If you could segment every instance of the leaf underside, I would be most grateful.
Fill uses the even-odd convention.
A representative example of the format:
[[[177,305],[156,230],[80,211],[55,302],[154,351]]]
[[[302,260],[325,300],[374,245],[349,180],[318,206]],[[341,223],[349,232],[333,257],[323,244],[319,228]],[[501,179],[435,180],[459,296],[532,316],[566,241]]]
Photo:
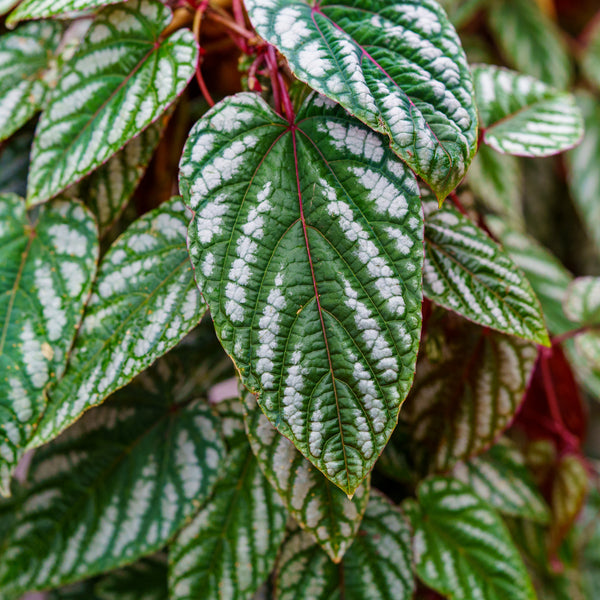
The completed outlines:
[[[245,0],[249,15],[258,33],[282,52],[295,76],[338,103],[372,129],[390,137],[392,150],[433,188],[440,201],[455,188],[464,175],[475,152],[477,136],[477,118],[474,106],[471,76],[458,36],[443,11],[434,0],[406,0],[391,2],[384,0],[326,0],[316,3],[299,0]]]
[[[221,102],[196,124],[186,145],[181,164],[180,183],[183,195],[195,215],[189,230],[190,253],[199,287],[208,303],[221,342],[235,362],[246,386],[255,393],[266,416],[311,462],[346,493],[352,494],[369,472],[396,424],[399,409],[412,381],[421,321],[422,215],[415,178],[387,148],[385,140],[322,96],[310,96],[291,127],[255,94],[239,94]]]

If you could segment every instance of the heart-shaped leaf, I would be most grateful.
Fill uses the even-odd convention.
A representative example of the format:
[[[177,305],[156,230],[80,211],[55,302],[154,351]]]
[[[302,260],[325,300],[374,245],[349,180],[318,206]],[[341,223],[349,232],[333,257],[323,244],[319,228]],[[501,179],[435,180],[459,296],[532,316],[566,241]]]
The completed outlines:
[[[97,229],[91,214],[77,202],[56,201],[41,209],[34,223],[29,220],[23,199],[13,195],[2,195],[0,199],[0,338],[0,453],[0,491],[8,494],[10,476],[46,405],[45,391],[49,383],[61,377],[95,274],[98,255]]]
[[[164,40],[160,35],[171,20],[171,10],[156,0],[131,0],[125,4],[106,8],[98,14],[73,58],[66,65],[39,123],[33,148],[28,186],[28,204],[33,205],[47,200],[101,165],[160,116],[176,99],[194,74],[197,48],[193,34],[187,30],[180,30]]]
[[[100,403],[113,392],[127,383],[173,346],[199,322],[205,309],[194,282],[186,245],[186,230],[189,217],[181,201],[175,198],[135,221],[113,245],[103,258],[68,367],[62,379],[49,393],[49,405],[30,446],[36,446],[51,440],[89,408]]]
[[[431,186],[441,201],[463,178],[476,149],[477,123],[470,72],[458,36],[440,6],[433,0],[421,0],[417,3],[407,0],[323,0],[317,3],[306,0],[246,0],[249,17],[260,35],[278,48],[287,59],[294,74],[314,89],[334,100],[374,130],[389,136],[391,147],[407,164]]]
[[[197,389],[187,381],[181,379],[181,366],[175,354],[140,377],[106,405],[87,413],[70,429],[50,444],[36,451],[29,475],[32,488],[22,506],[16,527],[0,560],[0,582],[3,591],[42,589],[81,579],[127,564],[164,546],[211,492],[221,470],[225,452],[219,433],[219,420],[211,411],[207,402],[197,398]]]
[[[348,600],[408,600],[413,598],[415,585],[410,544],[410,528],[402,512],[374,490],[364,516],[359,533],[353,544],[346,553],[339,566],[331,562],[325,553],[314,544],[312,537],[299,530],[292,533],[281,550],[275,576],[275,595],[278,600],[328,600],[334,598],[344,598]]]
[[[95,9],[109,5],[123,2],[123,0],[23,0],[15,10],[11,13],[7,19],[7,25],[12,26],[23,20],[34,19],[41,19],[53,16],[76,11]],[[8,0],[7,4],[16,4],[16,0]]]
[[[195,214],[189,230],[190,252],[200,290],[208,302],[218,336],[237,366],[244,384],[254,393],[267,417],[311,462],[346,493],[352,494],[369,472],[393,430],[400,406],[412,383],[421,322],[422,213],[415,176],[387,149],[385,140],[325,98],[314,93],[301,108],[294,124],[287,124],[256,94],[238,94],[219,103],[194,126],[182,157],[180,183],[184,198]]]
[[[583,120],[574,98],[570,93],[560,92],[533,78],[504,68],[486,65],[480,65],[473,68],[477,104],[484,133],[483,141],[498,152],[522,156],[540,157],[549,156],[570,149],[580,141],[583,135]]]
[[[464,484],[454,479],[435,477],[423,481],[417,489],[418,501],[410,499],[402,504],[413,526],[413,549],[418,576],[425,584],[452,600],[470,600],[474,598],[484,598],[488,600],[536,600],[536,595],[524,565],[514,545],[506,528],[495,511]]]
[[[261,411],[252,395],[247,393],[245,403],[246,407],[245,422],[250,444],[262,471],[281,497],[288,511],[298,524],[316,540],[334,562],[340,562],[347,549],[352,543],[358,531],[369,497],[369,481],[365,481],[356,491],[351,501],[342,491],[330,482],[300,454],[289,440],[278,433]]]

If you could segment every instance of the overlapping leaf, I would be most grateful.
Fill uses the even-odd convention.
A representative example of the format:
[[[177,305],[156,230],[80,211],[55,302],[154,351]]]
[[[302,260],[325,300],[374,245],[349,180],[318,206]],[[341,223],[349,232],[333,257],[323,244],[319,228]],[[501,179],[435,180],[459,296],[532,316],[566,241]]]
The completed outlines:
[[[175,355],[164,359],[162,363],[141,376],[108,404],[87,414],[75,425],[52,443],[36,451],[29,476],[33,487],[22,507],[18,522],[0,562],[0,582],[3,590],[42,589],[85,578],[131,562],[164,546],[211,492],[220,471],[224,448],[219,433],[219,423],[206,402],[197,398],[197,390],[184,379]]]
[[[413,548],[417,574],[424,583],[451,600],[470,600],[474,598],[484,598],[488,600],[535,600],[536,596],[526,570],[505,526],[494,510],[465,485],[457,480],[435,477],[423,481],[418,488],[418,501],[410,499],[402,504],[413,526]]]
[[[483,231],[453,207],[446,206],[439,210],[428,210],[425,227],[424,294],[435,303],[458,313],[479,324],[538,343],[549,345],[549,340],[540,305],[528,281],[520,272],[508,255]]]
[[[163,123],[157,123],[152,125],[132,140],[117,154],[81,182],[68,189],[65,194],[72,197],[83,199],[97,217],[101,236],[118,219],[131,197],[142,177],[160,139],[160,135],[163,127]]]
[[[410,544],[410,529],[404,516],[397,507],[393,506],[379,493],[373,492],[368,504],[359,534],[339,566],[330,561],[325,553],[315,545],[311,537],[299,529],[292,533],[281,550],[276,571],[275,595],[278,600],[326,600],[343,597],[347,600],[410,600],[413,596],[415,585]]]
[[[502,513],[515,516],[521,516],[538,522],[545,523],[549,522],[549,511],[543,498],[537,488],[531,474],[525,466],[523,457],[516,446],[504,441],[493,446],[483,454],[464,462],[459,463],[453,468],[452,476],[466,484],[481,498]]]
[[[0,141],[8,138],[42,108],[49,88],[44,78],[51,72],[53,56],[60,41],[63,28],[61,24],[56,22],[40,22],[25,25],[14,32],[0,36]]]
[[[10,476],[46,404],[44,392],[50,382],[61,376],[95,273],[98,254],[97,230],[92,215],[77,202],[56,201],[41,210],[33,224],[28,220],[23,199],[13,195],[2,195],[0,201],[0,350],[0,489],[7,494]]]
[[[559,89],[566,89],[572,76],[572,67],[562,35],[555,23],[543,13],[538,3],[530,0],[496,0],[489,4],[488,23],[504,57],[511,67],[535,77]]]
[[[8,17],[7,22],[9,26],[13,26],[17,23],[23,20],[34,19],[41,19],[66,13],[84,10],[96,9],[105,6],[121,2],[124,0],[23,0],[15,10]],[[7,4],[16,4],[15,0],[10,0]]]
[[[58,384],[50,392],[49,404],[31,445],[39,445],[52,439],[90,407],[100,403],[110,394],[124,385],[177,343],[186,333],[199,323],[205,308],[195,285],[186,246],[186,232],[188,217],[181,201],[175,198],[154,211],[137,220],[113,245],[103,259],[66,372]]]
[[[47,200],[101,165],[160,116],[183,90],[194,73],[197,49],[193,33],[181,29],[163,41],[161,33],[171,20],[171,10],[156,0],[131,0],[124,4],[107,8],[99,13],[75,55],[66,66],[39,123],[32,153],[32,164],[28,184],[28,203],[35,204]]]
[[[220,412],[224,410],[223,429],[229,449],[228,457],[221,469],[221,476],[210,499],[190,524],[184,528],[169,549],[169,597],[173,600],[197,599],[210,600],[234,600],[251,597],[266,579],[274,565],[278,549],[284,537],[286,514],[278,495],[262,474],[244,433],[241,403],[228,400],[219,406]]]
[[[436,327],[430,319],[428,336],[424,341],[419,358],[414,385],[400,416],[412,426],[413,438],[420,462],[426,462],[425,467],[433,471],[446,471],[457,462],[479,454],[489,447],[509,424],[520,404],[533,368],[537,352],[536,346],[513,337],[487,331],[448,313]]]
[[[260,410],[251,394],[247,394],[245,420],[249,441],[264,474],[280,495],[288,511],[298,524],[316,540],[334,562],[339,562],[357,534],[369,498],[369,481],[364,482],[356,491],[351,501],[341,490],[331,483],[300,454],[289,440],[279,434]]]
[[[484,130],[483,141],[499,152],[522,156],[542,157],[555,154],[573,147],[580,141],[583,135],[583,123],[581,114],[572,95],[564,92],[560,92],[532,77],[499,67],[484,65],[480,65],[473,68],[473,74],[478,108],[482,126]]]
[[[270,421],[320,470],[346,493],[352,494],[368,473],[391,434],[401,404],[412,382],[421,318],[422,215],[415,178],[386,147],[385,139],[374,133],[333,103],[314,93],[301,108],[294,125],[289,125],[255,94],[239,94],[220,103],[196,124],[185,147],[181,165],[181,189],[195,216],[189,230],[190,252],[200,290],[208,303],[222,344],[236,363],[246,387],[259,394],[258,401]]]
[[[434,189],[438,198],[443,199],[461,180],[475,152],[477,136],[477,118],[474,106],[471,76],[458,36],[443,11],[434,0],[398,0],[392,3],[385,0],[327,0],[317,3],[300,0],[247,0],[246,5],[250,18],[258,33],[282,52],[295,75],[314,89],[334,100],[373,129],[390,137],[392,149]]]

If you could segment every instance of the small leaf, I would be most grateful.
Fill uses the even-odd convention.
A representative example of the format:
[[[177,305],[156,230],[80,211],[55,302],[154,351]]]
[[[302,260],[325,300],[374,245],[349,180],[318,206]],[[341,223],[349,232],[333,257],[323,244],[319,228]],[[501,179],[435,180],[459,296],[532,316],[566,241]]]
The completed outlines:
[[[261,411],[252,395],[247,393],[245,403],[246,407],[245,422],[249,441],[261,469],[271,484],[281,497],[288,511],[298,524],[316,540],[334,562],[339,562],[357,534],[369,498],[369,481],[365,481],[356,491],[351,501],[342,491],[331,483],[298,452],[290,441],[278,433]]]
[[[431,471],[447,471],[457,462],[479,454],[489,447],[509,425],[520,405],[537,356],[537,347],[513,337],[490,332],[447,313],[437,326],[430,319],[428,335],[424,340],[419,358],[414,385],[400,416],[412,427],[419,461],[427,463]],[[431,349],[440,339],[441,349]]]
[[[1,195],[0,201],[0,344],[0,491],[8,494],[10,477],[46,405],[45,391],[49,383],[60,377],[64,370],[68,354],[90,291],[98,257],[97,231],[92,215],[77,202],[55,201],[40,211],[35,222],[31,223],[25,211],[25,202],[15,195]]]
[[[179,30],[163,41],[160,35],[171,19],[171,10],[156,0],[132,0],[115,7],[108,7],[99,13],[75,55],[67,64],[39,122],[33,148],[28,186],[28,204],[33,205],[49,199],[100,166],[159,117],[176,99],[194,74],[197,47],[193,34],[187,30]]]
[[[326,600],[337,598],[348,600],[408,600],[412,598],[415,586],[410,545],[410,528],[402,512],[374,490],[366,510],[359,534],[339,565],[335,565],[307,534],[299,530],[292,533],[281,550],[275,575],[275,597],[279,600]]]
[[[463,178],[476,149],[477,123],[471,76],[458,36],[443,11],[434,0],[420,0],[418,4],[404,0],[326,0],[316,3],[305,0],[246,0],[249,17],[260,35],[278,48],[287,59],[295,76],[338,103],[372,129],[389,136],[391,149],[432,187],[441,201]]]
[[[67,369],[62,379],[49,393],[49,405],[30,446],[38,446],[54,438],[89,408],[100,403],[113,392],[124,385],[177,343],[185,334],[198,324],[205,309],[194,282],[186,245],[186,230],[188,219],[185,208],[178,198],[172,200],[134,222],[104,256]]]
[[[190,524],[184,528],[169,549],[169,597],[173,600],[234,600],[252,597],[273,568],[278,550],[285,533],[286,514],[278,495],[262,474],[244,433],[241,404],[237,400],[221,402],[217,407],[225,410],[226,418],[223,422],[223,429],[229,449],[228,457],[220,470],[221,476],[212,496]]]
[[[425,226],[425,255],[423,288],[425,296],[437,304],[454,311],[479,324],[544,345],[550,344],[540,304],[529,283],[506,253],[478,227],[453,207],[445,206],[439,210],[434,210],[427,215]]]
[[[435,477],[423,481],[417,490],[418,501],[410,499],[404,502],[403,506],[413,526],[413,547],[417,574],[424,583],[452,600],[469,600],[473,598],[484,598],[488,600],[535,600],[536,596],[527,572],[506,528],[495,511],[479,498],[465,485],[457,480]]]
[[[17,31],[0,36],[0,140],[4,140],[15,132],[38,112],[44,104],[48,88],[44,78],[50,70],[54,53],[60,41],[63,27],[59,22],[30,23],[20,27]]]
[[[567,88],[572,77],[572,67],[568,52],[560,30],[552,20],[544,14],[535,0],[496,0],[489,3],[488,22],[494,37],[504,57],[511,67],[537,78],[559,89]]]
[[[121,2],[124,0],[23,0],[19,5],[9,16],[7,20],[7,26],[13,26],[23,20],[34,19],[42,19],[53,16],[71,12],[101,8],[105,6]],[[9,0],[6,4],[17,4],[14,0]]]
[[[521,156],[540,157],[549,156],[569,149],[579,143],[583,135],[583,120],[573,95],[558,91],[532,77],[499,67],[484,65],[480,65],[473,68],[477,104],[484,133],[483,141],[498,152]]]
[[[152,370],[144,374],[103,407],[86,413],[74,426],[50,444],[36,451],[29,475],[32,489],[22,507],[17,524],[0,563],[0,582],[3,590],[21,590],[44,589],[83,579],[128,563],[163,547],[213,490],[225,452],[219,434],[219,422],[205,401],[197,399],[196,388],[183,380],[181,366],[174,354],[166,358]]]
[[[511,444],[506,441],[501,441],[484,453],[465,462],[459,463],[453,469],[452,476],[466,484],[482,499],[502,513],[507,515],[520,516],[541,523],[548,523],[550,514],[548,508],[524,462],[524,458],[515,445]]]
[[[421,323],[422,210],[414,175],[387,149],[385,140],[325,98],[313,93],[300,110],[294,125],[289,125],[255,94],[238,94],[219,103],[193,127],[181,161],[180,186],[194,217],[189,230],[190,253],[199,287],[208,302],[219,338],[237,366],[244,384],[254,393],[267,417],[311,462],[346,493],[352,494],[369,472],[393,430],[401,404],[412,382]]]

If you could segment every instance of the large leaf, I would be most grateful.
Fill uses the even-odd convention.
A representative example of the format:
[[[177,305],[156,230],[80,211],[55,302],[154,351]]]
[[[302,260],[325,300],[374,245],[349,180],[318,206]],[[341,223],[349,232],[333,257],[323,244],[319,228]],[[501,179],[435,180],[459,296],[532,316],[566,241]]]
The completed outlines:
[[[163,547],[211,492],[220,472],[225,452],[219,433],[219,421],[206,402],[197,397],[198,390],[181,376],[188,375],[174,355],[166,358],[152,370],[144,374],[103,407],[89,412],[75,425],[52,443],[36,451],[29,476],[33,487],[22,507],[17,526],[0,561],[0,584],[3,590],[42,589],[85,578],[128,563]]]
[[[94,9],[124,1],[122,0],[23,0],[19,5],[9,16],[7,20],[8,26],[13,26],[20,21],[30,19],[41,19],[60,14],[83,10]],[[14,0],[8,3],[16,4]]]
[[[473,68],[476,97],[482,126],[484,130],[483,141],[499,152],[516,155],[538,157],[548,156],[573,148],[583,137],[583,123],[581,114],[572,95],[564,92],[560,92],[532,77],[499,67],[484,65],[480,65]]]
[[[477,120],[470,72],[458,36],[435,0],[326,0],[316,3],[305,0],[246,0],[246,5],[252,22],[260,35],[279,49],[287,59],[294,74],[313,88],[339,103],[372,129],[389,136],[392,149],[434,189],[439,199],[443,199],[462,179],[475,152],[477,137]]]
[[[491,445],[512,420],[522,400],[537,354],[536,346],[513,337],[488,331],[448,314],[437,325],[430,318],[428,334],[424,341],[417,366],[415,383],[400,416],[411,425],[419,462],[426,462],[426,467],[434,471],[446,471],[459,461],[467,459],[482,452]]]
[[[179,30],[166,39],[161,39],[161,32],[171,21],[171,10],[156,0],[130,0],[130,2],[101,11],[93,22],[77,52],[65,67],[39,123],[32,153],[32,163],[28,184],[28,203],[35,204],[47,200],[101,165],[161,115],[183,90],[194,73],[197,49],[193,34],[186,30]]]
[[[224,412],[223,429],[229,449],[228,457],[220,470],[220,478],[210,499],[189,525],[184,528],[169,549],[169,597],[173,600],[234,600],[251,597],[268,576],[274,565],[278,549],[284,537],[286,514],[278,495],[262,474],[244,433],[241,403],[228,400],[219,409]]]
[[[352,494],[370,470],[394,428],[400,406],[412,382],[421,321],[422,214],[415,178],[387,148],[385,140],[322,96],[312,95],[300,110],[295,125],[289,125],[255,94],[239,94],[220,103],[196,124],[185,147],[181,165],[181,189],[195,216],[189,230],[190,252],[198,283],[209,305],[220,340],[237,365],[245,385],[255,394],[268,419],[320,470],[345,492]]]
[[[548,523],[550,514],[548,508],[524,462],[524,458],[516,446],[506,440],[493,446],[483,454],[473,458],[468,461],[459,463],[454,467],[452,475],[469,486],[478,496],[502,513],[515,516],[521,516],[542,523]]]
[[[264,474],[280,495],[288,511],[298,524],[316,540],[334,562],[339,562],[357,534],[369,498],[369,481],[364,482],[356,491],[351,501],[342,491],[330,482],[300,454],[289,440],[278,433],[261,411],[251,394],[247,394],[246,405],[245,423],[251,447]]]
[[[74,338],[96,269],[98,253],[97,231],[92,215],[77,202],[55,201],[40,211],[35,222],[30,222],[22,199],[13,195],[2,195],[0,199],[0,375],[0,490],[7,494],[10,475],[46,405],[44,392],[49,383],[60,377],[64,370],[68,352]]]
[[[25,25],[14,32],[0,36],[0,141],[8,138],[42,108],[48,89],[45,79],[51,71],[53,55],[59,43],[63,29],[62,24],[55,22],[39,22]]]
[[[275,595],[278,600],[328,600],[341,597],[347,600],[407,600],[412,599],[415,587],[410,544],[410,529],[405,517],[398,508],[392,505],[379,493],[374,492],[371,497],[358,535],[340,565],[335,565],[322,550],[317,547],[310,536],[300,530],[295,531],[287,540],[281,551],[276,572]]]
[[[428,212],[425,227],[425,255],[423,287],[425,296],[437,304],[454,311],[479,324],[541,344],[549,345],[549,339],[540,304],[529,283],[506,253],[479,227],[453,207],[445,206],[441,209]]]
[[[49,405],[30,446],[37,446],[55,437],[90,407],[100,403],[110,394],[127,383],[173,346],[200,321],[205,308],[194,283],[186,246],[186,230],[188,219],[185,208],[179,199],[175,198],[138,220],[114,243],[103,259],[66,372],[61,380],[50,392]]]
[[[527,572],[506,528],[494,510],[465,485],[457,480],[435,477],[423,481],[418,488],[418,500],[406,500],[403,505],[413,526],[413,545],[417,574],[424,583],[452,600],[470,600],[474,598],[489,600],[535,600],[536,596]]]
[[[536,0],[497,0],[489,3],[488,21],[494,37],[500,48],[504,57],[511,67],[535,77],[559,89],[566,89],[572,76],[572,67],[565,42],[560,31],[554,22],[544,14]]]

